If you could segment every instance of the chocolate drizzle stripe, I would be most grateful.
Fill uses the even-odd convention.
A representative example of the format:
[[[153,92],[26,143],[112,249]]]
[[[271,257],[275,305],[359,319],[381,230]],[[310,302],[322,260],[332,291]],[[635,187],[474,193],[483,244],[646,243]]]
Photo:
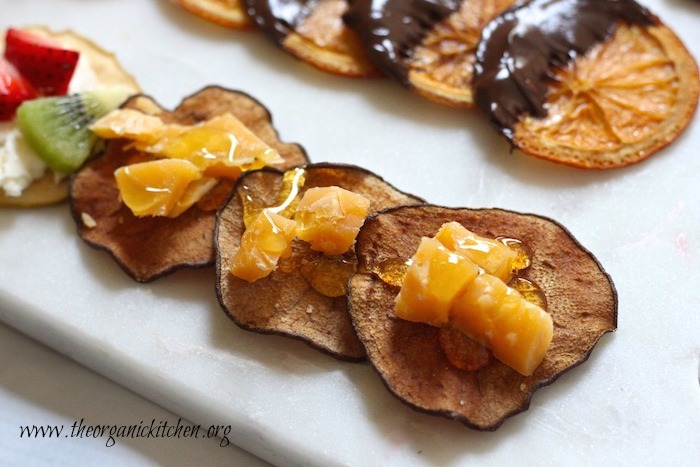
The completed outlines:
[[[514,126],[524,113],[541,119],[546,116],[545,102],[549,83],[553,77],[555,67],[564,68],[578,56],[582,56],[594,45],[610,38],[621,22],[646,26],[658,24],[658,18],[633,0],[532,0],[516,4],[491,21],[482,31],[482,37],[477,49],[473,87],[476,103],[507,138],[512,139]]]
[[[366,51],[371,61],[380,69],[405,85],[409,85],[407,61],[410,57],[411,51],[432,28],[448,16],[459,9],[461,0],[350,0],[349,10],[344,17],[345,23],[357,33],[365,45]]]

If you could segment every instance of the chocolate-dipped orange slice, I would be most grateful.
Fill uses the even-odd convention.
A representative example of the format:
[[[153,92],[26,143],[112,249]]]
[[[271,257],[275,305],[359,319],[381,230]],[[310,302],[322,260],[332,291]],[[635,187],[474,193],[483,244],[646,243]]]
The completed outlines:
[[[348,4],[347,0],[293,0],[281,2],[272,0],[246,0],[247,10],[250,16],[266,36],[295,57],[324,71],[346,76],[363,77],[372,77],[381,75],[368,59],[356,33],[344,24],[342,17],[347,10]]]
[[[530,155],[578,167],[597,169],[615,168],[641,161],[675,140],[688,124],[696,109],[700,84],[696,62],[676,35],[653,14],[632,0],[531,0],[519,4],[496,18],[485,27],[478,49],[474,90],[477,103],[515,147]]]

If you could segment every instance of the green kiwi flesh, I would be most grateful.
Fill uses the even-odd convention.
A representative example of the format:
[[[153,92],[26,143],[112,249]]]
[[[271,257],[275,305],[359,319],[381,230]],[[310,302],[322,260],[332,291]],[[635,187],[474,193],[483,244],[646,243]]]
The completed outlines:
[[[97,138],[90,129],[90,125],[97,119],[119,106],[130,94],[126,88],[114,86],[94,89],[90,91],[62,96],[40,98],[24,102],[17,110],[17,122],[28,143],[41,159],[55,172],[67,174],[77,170],[90,155]]]

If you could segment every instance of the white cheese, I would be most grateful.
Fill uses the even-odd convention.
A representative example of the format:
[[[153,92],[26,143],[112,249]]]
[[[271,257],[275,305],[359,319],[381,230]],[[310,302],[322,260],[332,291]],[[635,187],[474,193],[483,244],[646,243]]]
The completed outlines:
[[[43,176],[46,170],[46,166],[30,147],[14,122],[0,124],[0,184],[6,195],[16,197],[21,195],[23,190],[35,180]]]

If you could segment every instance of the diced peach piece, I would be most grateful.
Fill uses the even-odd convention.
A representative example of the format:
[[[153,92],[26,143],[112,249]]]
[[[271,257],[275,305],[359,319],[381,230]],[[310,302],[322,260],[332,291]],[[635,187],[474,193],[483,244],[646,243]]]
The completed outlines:
[[[122,201],[137,216],[169,216],[186,191],[190,183],[201,178],[201,171],[189,161],[177,159],[162,159],[153,161],[144,162],[121,167],[115,171],[115,177]]]
[[[451,309],[455,299],[479,273],[479,268],[475,263],[464,256],[450,251],[433,238],[424,237],[421,242],[417,251],[412,258],[401,289],[396,299],[395,312],[398,317],[411,321],[426,323],[436,326],[442,326],[449,322]]]
[[[278,261],[282,258],[289,257],[292,252],[291,244],[295,236],[296,222],[264,209],[245,231],[242,237],[240,247],[232,259],[230,269],[233,275],[249,282],[253,282],[267,276],[277,268]]]
[[[457,222],[450,222],[444,224],[434,237],[448,249],[465,255],[478,264],[486,272],[499,278],[504,281],[508,281],[511,276],[514,262],[517,256],[515,251],[503,243],[496,240],[480,236],[472,232]]]
[[[501,280],[491,275],[482,273],[475,278],[456,299],[452,311],[451,320],[454,327],[463,332],[473,339],[491,349],[496,358],[525,376],[531,375],[543,360],[553,336],[553,323],[550,315],[539,307],[527,301],[515,290],[509,287]]]
[[[304,194],[297,207],[295,214],[295,219],[298,223],[297,236],[311,245],[311,249],[330,255],[337,255],[345,253],[353,246],[355,239],[369,212],[370,201],[363,196],[336,186],[310,188]]]

